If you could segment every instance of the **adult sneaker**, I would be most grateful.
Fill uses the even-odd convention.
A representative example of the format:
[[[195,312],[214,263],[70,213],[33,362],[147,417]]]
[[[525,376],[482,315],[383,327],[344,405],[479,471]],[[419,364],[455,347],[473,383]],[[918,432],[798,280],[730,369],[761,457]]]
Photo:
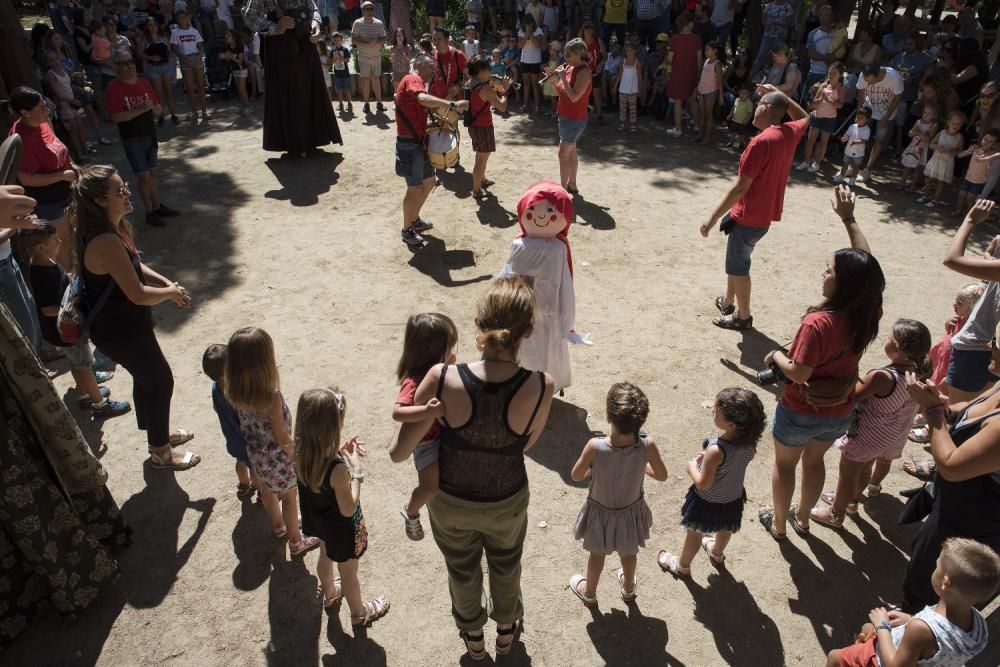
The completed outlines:
[[[112,369],[111,371],[94,371],[95,378],[98,384],[103,384],[109,381],[114,377],[115,373]]]
[[[382,112],[386,110],[384,104],[383,106],[382,102],[377,102],[376,107],[377,111]]]
[[[816,162],[812,162],[808,167],[808,172],[810,173],[814,173],[818,172],[820,168],[818,163]]]
[[[871,180],[871,171],[866,168],[862,169],[858,175],[857,179],[863,182],[867,182]]]
[[[407,244],[407,245],[416,246],[423,244],[424,240],[416,230],[412,228],[402,230],[401,235],[403,242]]]
[[[803,161],[796,165],[795,170],[798,171],[805,171],[810,165],[811,164],[807,161]]]
[[[681,137],[683,133],[681,129],[675,128],[671,128],[666,131],[668,136],[675,137]]]
[[[107,399],[100,404],[93,406],[92,411],[93,418],[98,419],[107,419],[112,418],[126,414],[131,410],[130,404],[126,401],[116,401]]]
[[[435,226],[430,222],[418,217],[417,221],[414,221],[411,227],[415,232],[420,233],[427,231],[433,228]]]
[[[155,211],[156,214],[162,217],[176,217],[180,215],[180,212],[169,207],[162,203]]]
[[[842,174],[838,172],[833,178],[833,182],[836,184],[840,184],[844,182],[844,178]]]
[[[856,186],[856,182],[857,182],[855,177],[851,177],[848,181],[848,185],[852,187],[852,188]]]
[[[86,395],[81,397],[78,401],[79,408],[82,410],[89,410],[93,408],[93,402],[89,395]],[[111,392],[109,388],[102,386],[98,388],[103,401],[109,397]]]
[[[371,110],[369,103],[365,103],[363,107],[363,110],[366,115],[370,115],[372,113]]]

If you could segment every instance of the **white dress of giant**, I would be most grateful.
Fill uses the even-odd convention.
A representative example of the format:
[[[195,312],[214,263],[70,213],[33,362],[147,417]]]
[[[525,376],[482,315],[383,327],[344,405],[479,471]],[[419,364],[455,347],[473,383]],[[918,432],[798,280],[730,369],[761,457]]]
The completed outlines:
[[[497,279],[514,274],[529,276],[533,279],[536,304],[533,332],[530,337],[522,341],[519,352],[519,364],[525,368],[549,373],[553,378],[556,392],[570,385],[571,373],[569,354],[569,333],[574,328],[575,316],[575,294],[572,275],[569,268],[566,245],[560,240],[552,238],[522,237],[512,242],[506,263],[497,275]]]

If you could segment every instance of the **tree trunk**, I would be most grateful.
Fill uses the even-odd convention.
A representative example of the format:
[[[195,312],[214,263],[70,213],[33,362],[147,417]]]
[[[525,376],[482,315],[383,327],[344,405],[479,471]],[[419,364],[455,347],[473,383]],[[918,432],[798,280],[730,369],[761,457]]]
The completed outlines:
[[[0,76],[7,91],[23,85],[38,89],[40,85],[38,74],[30,55],[24,46],[24,31],[12,2],[8,1],[0,1]]]
[[[763,0],[751,0],[748,5],[746,21],[751,54],[753,58],[758,51],[763,37]]]

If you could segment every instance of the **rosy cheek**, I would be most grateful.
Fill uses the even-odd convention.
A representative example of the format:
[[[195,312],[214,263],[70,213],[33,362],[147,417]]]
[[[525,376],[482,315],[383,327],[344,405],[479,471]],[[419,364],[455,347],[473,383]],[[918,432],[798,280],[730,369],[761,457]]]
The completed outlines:
[[[529,220],[531,220],[533,219],[533,215],[530,211],[528,212],[527,212],[525,217]]]
[[[550,218],[550,222],[555,222],[557,217],[556,215],[551,215]]]

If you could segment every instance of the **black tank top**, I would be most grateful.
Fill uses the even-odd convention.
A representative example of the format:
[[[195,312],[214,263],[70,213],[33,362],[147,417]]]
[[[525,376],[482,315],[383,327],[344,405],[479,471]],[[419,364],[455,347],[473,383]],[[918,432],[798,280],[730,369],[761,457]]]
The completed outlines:
[[[962,536],[993,543],[1000,538],[1000,471],[961,481],[947,481],[939,473],[935,477],[936,508],[940,517],[939,527],[946,536]],[[951,434],[957,448],[980,431],[985,420],[999,416],[1000,409],[967,420],[967,414],[972,407],[988,399],[1000,390],[996,390],[969,404],[956,418]]]
[[[112,288],[107,300],[101,309],[95,316],[90,328],[90,336],[98,347],[102,343],[128,342],[153,330],[152,307],[135,304],[127,297],[116,283]],[[82,266],[82,273],[88,307],[92,308],[113,278],[110,274],[99,275],[91,272]],[[140,282],[145,285],[139,256],[126,246],[132,265]]]
[[[472,373],[467,364],[455,366],[471,401],[471,415],[464,425],[455,428],[442,418],[439,465],[440,476],[439,487],[444,492],[461,499],[477,502],[497,502],[513,496],[527,485],[527,479],[523,452],[531,434],[531,428],[544,396],[545,381],[543,372],[537,372],[541,389],[538,401],[528,423],[525,433],[519,435],[509,426],[508,413],[511,401],[528,379],[536,373],[521,368],[507,381],[496,383],[484,381]],[[442,370],[437,395],[439,399],[448,368],[447,364]]]

